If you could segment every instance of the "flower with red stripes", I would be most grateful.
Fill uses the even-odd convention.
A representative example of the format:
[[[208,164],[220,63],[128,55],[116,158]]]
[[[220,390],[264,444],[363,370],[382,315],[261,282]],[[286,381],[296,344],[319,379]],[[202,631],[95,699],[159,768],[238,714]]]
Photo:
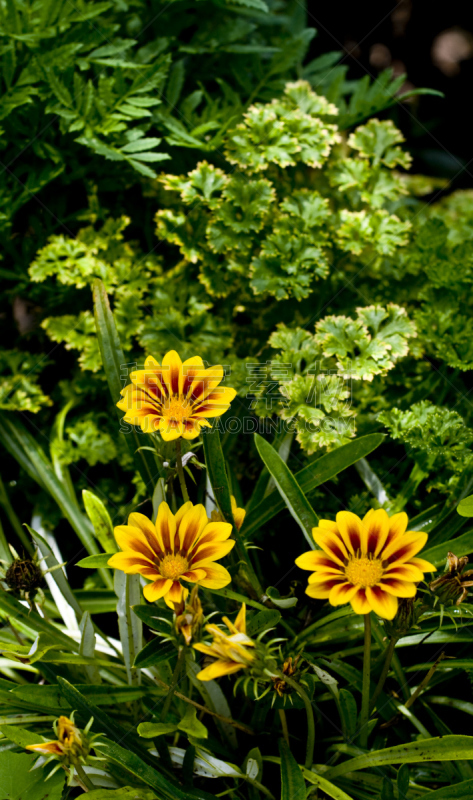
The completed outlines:
[[[393,619],[398,609],[398,598],[410,598],[416,595],[418,583],[424,579],[424,573],[437,570],[432,564],[416,555],[425,547],[428,537],[426,533],[407,531],[408,517],[403,511],[390,517],[383,509],[371,510],[361,519],[352,512],[344,511],[337,513],[336,521],[320,520],[319,527],[313,529],[313,539],[320,549],[307,552],[297,558],[296,563],[300,568],[311,571],[306,592],[311,598],[326,599],[335,606],[350,602],[355,613],[366,614],[373,611],[382,618]]]
[[[131,373],[130,377],[132,382],[121,391],[122,398],[117,404],[118,408],[126,412],[124,421],[141,427],[144,432],[159,432],[165,441],[171,441],[181,437],[188,440],[195,439],[200,433],[202,427],[212,427],[208,419],[220,416],[227,411],[236,394],[236,390],[220,385],[224,377],[223,366],[205,367],[201,357],[196,356],[183,362],[176,351],[170,351],[164,356],[161,366],[151,355],[145,360],[145,368]]]

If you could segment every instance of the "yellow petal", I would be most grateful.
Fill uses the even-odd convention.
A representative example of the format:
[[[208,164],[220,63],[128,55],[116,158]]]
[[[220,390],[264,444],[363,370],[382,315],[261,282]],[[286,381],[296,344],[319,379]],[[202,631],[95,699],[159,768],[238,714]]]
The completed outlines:
[[[237,630],[242,633],[246,633],[246,603],[243,603],[238,614],[234,624]]]
[[[348,553],[345,545],[341,537],[337,534],[323,529],[318,528],[313,530],[313,537],[316,544],[334,561],[340,565],[343,566],[348,557]]]
[[[362,544],[362,552],[373,555],[377,554],[381,551],[389,533],[390,528],[390,524],[388,515],[384,509],[376,509],[366,521],[361,522]]]
[[[122,551],[132,551],[154,563],[159,549],[156,542],[154,548],[151,547],[143,533],[138,528],[127,525],[114,527],[114,536],[117,543]]]
[[[353,585],[348,582],[338,584],[331,589],[329,596],[329,603],[334,606],[344,604],[350,602],[357,593],[359,587]]]
[[[366,598],[371,608],[379,617],[391,620],[396,614],[398,607],[398,598],[384,591],[380,586],[366,587]]]
[[[199,672],[196,677],[202,681],[209,681],[225,675],[233,673],[244,668],[244,664],[238,664],[231,661],[227,662],[218,660]]]
[[[423,572],[432,572],[437,571],[437,568],[432,564],[424,559],[420,558],[412,558],[407,564],[406,566],[412,565],[412,566],[416,567]]]
[[[369,602],[366,596],[366,590],[362,588],[358,588],[358,590],[350,602],[354,612],[357,614],[362,615],[369,613],[371,611],[371,607]]]
[[[398,563],[403,563],[408,561],[420,551],[425,545],[428,539],[428,534],[420,532],[409,532],[394,539],[383,551],[381,555],[383,560],[387,562],[391,566]]]
[[[396,597],[405,598],[410,598],[415,597],[417,590],[415,583],[400,580],[390,577],[384,577],[378,585],[384,591]]]
[[[209,565],[204,568],[206,574],[205,578],[199,579],[199,585],[205,588],[218,589],[225,587],[231,582],[231,576],[227,569],[225,569],[222,565],[215,563],[216,564]]]
[[[200,537],[205,528],[208,523],[208,520],[205,508],[202,504],[198,504],[188,510],[180,522],[178,536],[179,534],[180,549],[186,553],[190,550]]]
[[[145,586],[143,590],[144,597],[150,602],[154,602],[159,599],[163,597],[168,592],[172,585],[172,580],[161,577],[152,583]]]
[[[156,529],[157,537],[162,549],[167,552],[174,552],[174,546],[176,531],[176,522],[167,502],[161,502],[158,509],[158,513],[156,523]]]
[[[296,558],[295,563],[301,569],[313,571],[320,570],[332,572],[340,572],[340,565],[329,557],[325,552],[317,551],[309,551]]]
[[[342,511],[336,514],[336,520],[339,532],[347,551],[354,555],[358,550],[362,550],[362,527],[360,518],[352,512],[346,511]]]
[[[192,569],[203,567],[212,562],[219,560],[227,555],[233,548],[235,544],[235,540],[226,540],[228,541],[207,544],[201,547],[198,547],[196,552],[193,556],[191,565]]]
[[[153,564],[142,556],[131,551],[115,553],[107,562],[110,567],[121,570],[127,574],[136,574],[141,573],[143,569],[153,569]]]

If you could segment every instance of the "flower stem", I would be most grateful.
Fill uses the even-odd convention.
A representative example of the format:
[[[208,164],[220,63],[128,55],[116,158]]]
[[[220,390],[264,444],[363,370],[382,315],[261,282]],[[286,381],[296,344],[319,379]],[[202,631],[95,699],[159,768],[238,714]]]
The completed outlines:
[[[383,668],[377,685],[374,693],[371,699],[369,707],[370,713],[373,709],[380,694],[384,686],[391,664],[396,644],[398,640],[396,637],[392,637],[390,640],[385,652],[385,658]]]
[[[189,501],[189,496],[187,490],[183,467],[182,463],[181,440],[177,439],[175,442],[176,464],[179,481],[184,502],[185,503]]]
[[[287,744],[289,745],[289,735],[287,721],[286,714],[284,709],[279,709],[279,714],[283,736]]]
[[[165,721],[168,712],[176,689],[178,684],[179,678],[185,657],[185,649],[184,647],[180,649],[176,665],[172,677],[168,693],[166,697],[160,717],[160,722]]]
[[[87,791],[94,791],[96,787],[92,782],[85,771],[79,763],[75,763],[74,766],[78,778],[81,783],[85,787]]]
[[[310,770],[312,766],[315,740],[315,725],[312,704],[310,699],[305,691],[299,683],[292,678],[282,672],[278,672],[278,676],[289,685],[298,693],[304,704],[307,717],[307,739],[306,752],[305,767]]]
[[[371,650],[371,620],[370,613],[364,615],[364,649],[363,670],[362,693],[362,702],[360,718],[359,735],[360,746],[366,749],[368,741],[369,700],[370,688],[370,672]]]

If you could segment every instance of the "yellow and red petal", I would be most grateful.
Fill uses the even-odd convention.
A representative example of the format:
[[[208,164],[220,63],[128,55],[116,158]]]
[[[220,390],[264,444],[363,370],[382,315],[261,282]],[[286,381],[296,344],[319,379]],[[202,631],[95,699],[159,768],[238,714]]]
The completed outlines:
[[[428,539],[427,533],[417,532],[410,532],[395,538],[380,554],[384,562],[387,562],[391,567],[395,564],[407,562],[419,552],[425,545]]]
[[[337,585],[332,588],[329,595],[329,603],[334,606],[349,603],[358,591],[359,587],[355,586],[348,582],[344,582]]]
[[[342,511],[336,514],[336,520],[339,532],[347,551],[353,555],[355,555],[357,551],[362,549],[362,534],[361,521],[359,517],[353,513],[348,511]]]
[[[225,587],[231,582],[231,576],[226,568],[219,564],[215,563],[204,567],[205,573],[206,573],[205,578],[199,579],[199,585],[205,588],[218,589]]]
[[[366,589],[359,587],[356,593],[353,597],[350,602],[353,610],[356,614],[363,615],[369,613],[372,609],[369,601],[366,596]]]
[[[195,570],[189,570],[180,576],[180,580],[184,579],[185,580],[191,582],[199,582],[206,578],[207,573],[205,569],[197,569]]]
[[[224,371],[222,366],[216,365],[201,372],[194,380],[189,392],[188,396],[191,401],[196,404],[202,403],[211,392],[220,384],[224,376]]]
[[[182,386],[184,378],[181,359],[176,351],[171,350],[164,356],[161,367],[162,371],[162,379],[167,389],[169,395],[179,395],[180,391],[180,386]]]
[[[121,570],[127,574],[137,574],[141,573],[142,569],[152,569],[154,564],[142,556],[131,551],[127,551],[125,552],[117,552],[107,562],[110,567]],[[158,575],[158,571],[156,568],[156,572]]]
[[[384,577],[379,583],[378,586],[386,592],[394,596],[402,598],[410,598],[415,597],[417,590],[416,583],[405,581],[390,577]]]
[[[179,545],[179,549],[186,553],[190,550],[200,537],[208,523],[208,520],[205,508],[201,503],[190,508],[183,517],[180,522],[178,533]]]
[[[361,522],[362,542],[362,552],[373,556],[381,551],[389,533],[389,519],[388,515],[384,509],[375,509],[368,519]]]
[[[400,512],[389,518],[389,532],[383,547],[386,547],[396,539],[403,535],[407,531],[408,517],[405,512]]]
[[[176,531],[176,522],[167,502],[161,502],[158,509],[158,513],[156,523],[156,532],[159,543],[164,552],[174,552],[174,546]]]
[[[344,543],[340,536],[325,529],[313,529],[313,537],[316,544],[332,559],[342,567],[348,558],[348,553]]]
[[[185,515],[193,506],[192,502],[188,501],[181,506],[177,511],[175,515],[176,529],[179,530],[180,523]]]
[[[186,360],[182,364],[182,368],[179,389],[179,393],[185,397],[186,397],[193,383],[205,372],[205,368],[201,356],[195,356]]]
[[[191,564],[192,569],[203,567],[212,562],[219,560],[227,555],[231,551],[235,544],[235,540],[226,540],[228,541],[213,543],[209,543],[197,548],[196,552],[193,554]]]
[[[315,599],[328,599],[331,591],[333,587],[345,582],[344,577],[340,575],[340,578],[331,578],[324,581],[313,584],[309,584],[306,589],[306,594]]]
[[[336,522],[336,521],[329,520],[325,519],[320,519],[319,522],[318,527],[321,528],[328,530],[334,533],[338,533],[338,526]],[[315,530],[317,529],[313,529],[313,533]]]
[[[220,542],[225,541],[230,537],[232,530],[232,524],[221,521],[213,521],[208,522],[199,539],[198,544],[200,546],[212,542]]]
[[[340,569],[336,571],[328,570],[322,570],[314,572],[308,577],[308,583],[311,584],[321,583],[321,582],[335,578],[345,581],[346,577],[345,573]]]
[[[418,568],[418,569],[424,573],[427,572],[432,572],[437,571],[437,568],[431,563],[421,558],[416,557],[409,560],[408,564]]]
[[[152,583],[145,586],[143,592],[145,599],[150,602],[154,602],[163,597],[168,593],[172,585],[172,580],[160,577]]]
[[[306,570],[315,571],[320,570],[332,572],[338,572],[341,566],[324,552],[312,550],[305,553],[296,558],[295,563],[299,568]]]
[[[398,598],[384,591],[380,586],[366,587],[366,598],[372,610],[380,617],[390,620],[394,618],[398,608]]]
[[[156,542],[154,548],[150,546],[145,536],[138,528],[127,525],[122,525],[114,528],[114,537],[116,542],[122,551],[131,551],[153,563],[156,558],[159,549]]]
[[[407,562],[393,567],[386,570],[383,577],[395,578],[401,580],[413,582],[419,582],[423,580],[423,572],[416,566],[409,562]]]
[[[25,749],[30,750],[41,753],[47,755],[56,755],[61,756],[65,753],[59,741],[49,741],[51,742],[46,742],[28,745],[25,746]]]
[[[196,438],[200,435],[200,430],[202,426],[207,427],[212,427],[203,420],[196,422],[189,420],[187,420],[184,425],[183,433],[182,434],[182,438],[186,440],[192,440]]]

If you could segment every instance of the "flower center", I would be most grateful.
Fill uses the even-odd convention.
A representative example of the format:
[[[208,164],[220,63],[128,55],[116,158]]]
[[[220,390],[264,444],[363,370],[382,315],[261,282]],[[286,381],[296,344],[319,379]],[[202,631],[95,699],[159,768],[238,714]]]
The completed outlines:
[[[183,574],[187,571],[189,567],[187,559],[183,556],[179,555],[169,554],[163,558],[159,565],[159,571],[163,578],[174,580],[178,579]]]
[[[181,422],[192,415],[192,404],[186,399],[181,396],[174,395],[164,402],[162,410],[163,415],[174,422]]]
[[[348,581],[354,585],[358,585],[364,588],[374,586],[379,582],[383,575],[382,561],[378,559],[372,559],[365,556],[352,558],[345,567],[345,574]]]

